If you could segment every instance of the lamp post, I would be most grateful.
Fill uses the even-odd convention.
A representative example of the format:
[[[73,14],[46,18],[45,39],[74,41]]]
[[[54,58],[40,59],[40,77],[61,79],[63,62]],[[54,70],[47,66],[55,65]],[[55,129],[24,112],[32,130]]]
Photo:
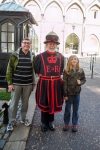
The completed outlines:
[[[73,32],[75,28],[75,24],[73,24],[72,26]]]
[[[72,51],[73,49],[73,33],[72,34]],[[75,25],[76,24],[73,24],[72,27],[74,33]]]

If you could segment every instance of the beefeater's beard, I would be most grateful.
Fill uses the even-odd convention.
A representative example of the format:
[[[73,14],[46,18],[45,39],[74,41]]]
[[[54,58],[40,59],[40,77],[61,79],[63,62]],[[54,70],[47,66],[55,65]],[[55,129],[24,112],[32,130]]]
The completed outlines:
[[[56,47],[55,49],[51,49],[47,47],[47,50],[51,52],[55,52],[56,51]]]

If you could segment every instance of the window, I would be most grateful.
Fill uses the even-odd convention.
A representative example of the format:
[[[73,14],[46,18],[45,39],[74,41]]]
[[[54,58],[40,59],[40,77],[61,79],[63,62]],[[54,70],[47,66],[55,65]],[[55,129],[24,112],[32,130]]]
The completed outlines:
[[[1,52],[5,52],[5,53],[9,52],[13,52],[14,50],[14,26],[9,22],[5,22],[7,23],[2,24],[1,29]]]
[[[97,19],[98,15],[98,11],[96,10],[91,10],[90,15],[91,18],[93,19]]]
[[[34,54],[38,53],[38,38],[36,34],[35,35],[32,39],[32,43],[31,46],[32,52],[36,53]]]
[[[60,9],[57,5],[52,3],[46,10],[45,12],[44,19],[45,21],[56,22],[61,22],[63,20],[62,13]]]
[[[53,6],[49,7],[46,11],[44,19],[46,20],[53,21],[58,20],[59,16],[58,14],[58,10],[57,7]]]
[[[40,9],[36,2],[30,1],[29,3],[29,0],[25,7],[26,8],[31,12],[36,20],[39,21],[41,20],[41,14]]]
[[[78,24],[82,24],[83,22],[83,13],[81,9],[77,4],[73,4],[68,10],[66,10],[65,22],[68,23],[69,22],[70,23],[74,23],[74,22]]]
[[[34,54],[38,53],[38,38],[37,34],[36,34],[34,29],[32,28],[30,28],[29,32],[29,36],[31,39],[31,48],[32,52],[36,53]]]
[[[98,53],[99,47],[99,41],[95,35],[90,35],[87,39],[85,43],[85,50],[89,53],[95,53],[93,54]]]
[[[78,14],[78,9],[76,8],[71,8],[71,18],[77,18]]]
[[[97,11],[94,11],[94,19],[98,18],[97,17]]]

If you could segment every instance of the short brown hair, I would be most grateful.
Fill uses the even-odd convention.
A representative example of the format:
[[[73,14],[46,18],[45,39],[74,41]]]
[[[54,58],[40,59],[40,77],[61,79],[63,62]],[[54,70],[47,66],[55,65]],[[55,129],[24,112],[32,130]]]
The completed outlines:
[[[27,37],[26,37],[22,40],[21,44],[24,40],[26,40],[30,41],[31,44],[31,40]]]

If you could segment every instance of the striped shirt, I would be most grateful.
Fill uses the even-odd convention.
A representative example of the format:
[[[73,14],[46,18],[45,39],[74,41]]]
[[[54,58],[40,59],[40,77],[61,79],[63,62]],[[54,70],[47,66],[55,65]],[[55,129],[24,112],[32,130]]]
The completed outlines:
[[[18,64],[14,73],[13,80],[13,84],[20,85],[29,85],[33,83],[32,76],[32,65],[30,53],[29,50],[27,54],[24,54],[22,50],[20,50],[19,57],[19,59]]]

